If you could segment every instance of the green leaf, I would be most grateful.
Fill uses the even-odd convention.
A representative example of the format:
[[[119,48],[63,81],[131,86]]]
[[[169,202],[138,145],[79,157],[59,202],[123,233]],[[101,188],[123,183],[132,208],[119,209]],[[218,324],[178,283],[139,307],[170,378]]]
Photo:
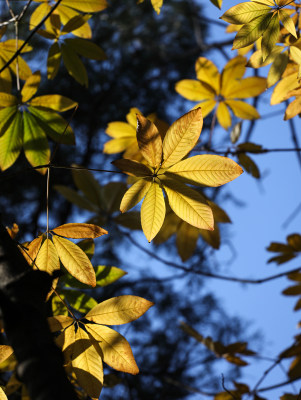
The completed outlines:
[[[85,293],[83,293],[77,290],[73,290],[69,289],[67,290],[63,290],[59,293],[62,293],[67,301],[68,301],[69,305],[77,311],[81,313],[85,314],[88,312],[97,305],[97,301],[93,298]]]
[[[53,43],[49,50],[48,54],[47,63],[47,78],[50,79],[54,79],[58,72],[60,66],[61,58],[61,50],[59,45],[56,41],[55,43]]]
[[[10,106],[12,107],[7,107],[5,108],[0,110],[0,136],[1,138],[9,127],[15,117],[15,116],[17,112],[17,106]]]
[[[44,165],[49,163],[50,159],[50,151],[47,139],[45,133],[40,126],[36,123],[35,119],[31,114],[26,111],[23,112],[24,136],[24,147],[25,155],[27,159],[32,166]],[[37,170],[42,174],[46,173],[47,168],[41,168]]]

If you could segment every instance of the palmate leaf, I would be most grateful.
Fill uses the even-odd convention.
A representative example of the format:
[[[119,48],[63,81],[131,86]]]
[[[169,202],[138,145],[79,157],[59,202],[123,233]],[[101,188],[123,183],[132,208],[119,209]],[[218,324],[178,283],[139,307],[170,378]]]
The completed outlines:
[[[26,102],[28,101],[34,96],[38,89],[40,84],[41,78],[41,76],[40,71],[37,71],[31,75],[26,81],[21,91],[22,102]]]
[[[137,319],[145,313],[154,303],[140,297],[136,296],[128,295],[123,296],[115,297],[105,301],[99,304],[90,311],[85,317],[87,319],[98,324],[113,325],[118,325],[127,323],[133,321]]]
[[[262,37],[261,46],[263,61],[263,63],[272,51],[279,38],[280,29],[278,16],[276,13],[271,19],[267,28],[264,33]]]
[[[196,74],[198,80],[206,83],[217,92],[219,91],[220,85],[219,73],[218,69],[213,62],[209,60],[204,57],[199,57],[196,62],[195,64],[195,68]]]
[[[153,182],[149,179],[140,179],[130,187],[124,195],[121,202],[120,206],[120,210],[122,213],[127,211],[132,208],[141,201],[148,192]]]
[[[4,134],[12,122],[13,118],[14,119],[17,112],[17,106],[10,106],[0,110],[0,138]]]
[[[162,140],[158,130],[154,123],[150,121],[142,115],[137,115],[137,124],[138,122],[137,131],[137,139],[139,148],[143,156],[148,163],[151,167],[156,169],[160,166],[162,159]]]
[[[55,247],[57,251],[59,257],[62,263],[69,273],[81,282],[94,287],[96,286],[96,281],[95,272],[93,267],[89,259],[85,253],[75,244],[66,239],[53,235],[52,239]]]
[[[248,23],[258,17],[265,15],[270,12],[271,12],[271,8],[267,5],[256,2],[245,2],[236,5],[225,12],[220,18],[229,23],[234,24],[244,24]]]
[[[56,270],[60,270],[60,264],[58,255],[55,247],[50,239],[46,238],[39,251],[35,261],[35,267],[39,270],[41,270],[51,274]]]
[[[249,104],[245,102],[237,100],[232,100],[228,99],[225,103],[230,107],[233,112],[238,118],[247,119],[251,120],[260,118],[260,116],[256,108]]]
[[[142,204],[141,211],[141,223],[143,231],[146,237],[149,242],[154,238],[161,228],[163,224],[165,216],[165,203],[162,189],[157,182],[153,182],[148,190],[144,200]]]
[[[137,374],[139,371],[130,346],[126,339],[121,335],[117,332],[105,326],[94,324],[86,324],[86,328],[88,332],[98,344],[100,348],[103,355],[103,361],[111,367],[116,370],[124,372],[133,374]]]
[[[176,83],[175,88],[176,92],[177,92],[182,96],[192,101],[197,101],[209,99],[213,99],[216,93],[214,89],[206,82],[199,81],[191,79],[185,79]],[[208,80],[208,76],[207,78],[205,74],[204,78]],[[217,82],[218,84],[218,79]]]
[[[222,127],[226,130],[230,127],[232,122],[231,117],[231,115],[229,109],[224,102],[219,102],[216,111],[216,116],[219,123]]]

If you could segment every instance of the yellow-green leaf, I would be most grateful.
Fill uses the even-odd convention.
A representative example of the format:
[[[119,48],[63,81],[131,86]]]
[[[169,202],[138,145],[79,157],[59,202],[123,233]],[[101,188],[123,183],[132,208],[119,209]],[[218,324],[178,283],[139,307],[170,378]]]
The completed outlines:
[[[41,79],[41,75],[39,71],[37,71],[28,78],[25,83],[21,91],[22,102],[26,102],[32,98],[34,96],[37,91],[40,84]]]
[[[262,40],[261,42],[261,46],[263,61],[263,63],[266,59],[271,53],[273,49],[279,38],[280,29],[279,22],[277,14],[275,14],[271,19],[267,28],[263,34]]]
[[[214,228],[213,214],[211,209],[200,194],[196,191],[179,182],[169,179],[163,180],[164,189],[166,192],[170,206],[177,216],[197,228],[213,230]]]
[[[11,117],[11,123],[7,127],[5,134],[0,138],[0,169],[5,170],[11,166],[15,162],[19,155],[23,144],[23,126],[22,128],[23,123],[21,113],[15,107],[15,112],[13,120]]]
[[[48,274],[52,274],[55,270],[59,270],[60,268],[60,264],[58,255],[56,250],[51,240],[46,238],[39,251],[37,257],[35,261],[35,265],[37,268],[39,270],[47,272]]]
[[[85,318],[98,324],[111,325],[118,325],[127,323],[135,320],[142,316],[150,307],[155,304],[143,298],[137,296],[127,295],[123,295],[125,296],[120,296],[109,299],[99,304],[90,311],[85,317]]]
[[[112,164],[121,170],[129,175],[139,177],[144,177],[151,176],[153,172],[149,167],[144,164],[138,162],[133,160],[127,159],[120,159],[112,162]]]
[[[135,374],[140,373],[136,363],[130,346],[126,339],[121,335],[117,332],[105,326],[94,324],[87,324],[86,328],[88,332],[95,340],[98,344],[102,352],[103,356],[103,361],[111,367],[116,370],[128,373]]]
[[[48,53],[47,64],[47,78],[50,79],[54,79],[58,72],[60,66],[61,58],[61,50],[59,44],[56,42],[54,42],[49,49]]]
[[[88,87],[88,75],[85,67],[81,60],[73,49],[63,42],[61,45],[61,51],[64,64],[68,72],[77,82],[86,87]]]
[[[45,95],[37,97],[33,98],[30,102],[30,105],[34,107],[40,107],[49,108],[55,111],[62,112],[69,110],[76,107],[77,103],[68,98],[64,96],[58,95]]]
[[[78,246],[72,242],[66,239],[53,235],[53,242],[55,246],[60,259],[62,263],[69,273],[81,282],[94,287],[96,286],[96,281],[95,272],[93,267],[89,259],[85,253]]]
[[[194,147],[200,135],[202,129],[203,123],[203,119],[201,109],[200,107],[185,114],[173,123],[166,133],[163,143],[163,160],[162,167],[167,168],[179,161],[188,154],[190,150]]]
[[[237,34],[234,40],[233,45],[233,49],[237,49],[248,46],[256,41],[260,37],[261,37],[264,32],[267,28],[273,15],[272,13],[268,13],[270,14],[265,14],[259,17],[258,17],[242,27]]]
[[[151,186],[148,190],[144,200],[141,207],[141,223],[143,231],[146,237],[149,242],[153,239],[162,227],[165,216],[165,203],[164,199],[163,192],[158,183],[152,182]]]
[[[249,22],[258,17],[270,12],[271,8],[266,5],[255,2],[243,2],[245,3],[240,3],[234,6],[225,12],[220,18],[227,22],[234,24],[245,24]]]
[[[39,125],[35,123],[35,119],[31,114],[24,110],[23,115],[24,137],[24,147],[25,155],[27,159],[32,166],[45,165],[49,163],[50,159],[50,151],[47,138],[45,133]],[[46,173],[47,168],[39,168],[38,171],[42,174]]]
[[[52,230],[55,234],[69,238],[78,239],[83,239],[87,238],[94,239],[108,233],[107,231],[100,227],[96,225],[84,223],[67,223],[69,224],[64,224],[53,229]]]
[[[158,130],[154,123],[149,120],[141,115],[137,115],[137,139],[139,148],[143,156],[148,163],[151,167],[156,169],[160,166],[162,159],[162,140]]]
[[[208,83],[196,80],[189,79],[185,79],[180,81],[176,83],[175,88],[176,92],[185,98],[192,101],[198,101],[202,100],[213,99],[216,93],[213,87],[209,86]]]
[[[98,399],[103,385],[103,369],[101,357],[93,345],[88,334],[83,329],[79,328],[75,334],[75,341],[72,350],[71,359],[72,357],[72,367],[77,379],[78,384],[81,386],[90,397]]]
[[[17,112],[17,106],[13,106],[11,107],[7,107],[3,109],[0,110],[0,137],[3,136],[3,135],[11,124],[13,119],[14,119],[15,115]]]
[[[41,108],[33,107],[29,106],[28,111],[33,115],[37,125],[54,141],[62,144],[71,145],[75,145],[75,140],[74,133],[68,122],[60,115],[56,112],[49,109],[45,110]]]
[[[141,201],[146,194],[151,186],[152,182],[150,179],[140,179],[132,185],[123,196],[120,206],[120,211],[123,213],[127,211],[132,208]]]
[[[216,155],[197,155],[177,163],[166,171],[167,177],[170,173],[185,179],[190,183],[196,185],[202,185],[216,187],[231,181],[240,176],[243,171],[241,167],[234,161],[229,158]]]
[[[16,106],[18,103],[17,97],[8,93],[2,92],[0,92],[0,108],[5,107],[9,107]]]
[[[239,118],[251,120],[260,118],[260,116],[256,109],[251,105],[245,102],[237,100],[227,100],[225,104],[229,105],[235,115]]]
[[[297,38],[296,30],[295,28],[295,24],[293,21],[290,17],[289,13],[285,10],[281,9],[278,10],[278,15],[280,20],[285,28],[286,28],[288,32],[296,38]]]

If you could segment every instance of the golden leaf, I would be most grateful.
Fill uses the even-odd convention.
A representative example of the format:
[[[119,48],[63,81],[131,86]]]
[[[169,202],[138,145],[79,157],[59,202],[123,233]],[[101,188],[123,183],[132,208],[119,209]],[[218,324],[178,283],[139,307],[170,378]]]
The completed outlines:
[[[147,162],[150,166],[156,169],[160,166],[162,159],[162,140],[158,130],[154,123],[149,120],[141,115],[137,115],[137,124],[138,122],[137,131],[137,139],[139,148],[143,156]]]
[[[51,230],[58,235],[63,236],[68,238],[79,239],[94,239],[108,233],[107,231],[100,227],[96,225],[83,223],[67,223]]]
[[[46,238],[39,251],[37,257],[35,261],[35,267],[39,270],[47,272],[48,274],[52,274],[55,270],[59,270],[60,268],[60,264],[58,255],[55,247],[50,239]]]
[[[151,185],[152,181],[149,179],[140,179],[130,187],[124,195],[121,202],[120,207],[120,211],[123,213],[138,204],[147,193]]]
[[[85,318],[91,321],[95,322],[99,324],[112,325],[118,325],[127,323],[133,321],[137,319],[145,313],[154,303],[140,297],[136,296],[129,295],[120,296],[111,298],[99,304],[86,314]]]
[[[94,287],[96,286],[96,281],[95,272],[93,267],[89,259],[85,253],[78,246],[72,242],[66,239],[53,235],[53,242],[55,246],[60,259],[62,263],[71,275],[81,282]]]

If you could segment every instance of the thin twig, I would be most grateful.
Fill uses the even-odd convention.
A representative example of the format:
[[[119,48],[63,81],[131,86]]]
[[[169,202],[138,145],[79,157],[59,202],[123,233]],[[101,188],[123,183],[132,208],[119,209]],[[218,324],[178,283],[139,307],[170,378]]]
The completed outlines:
[[[225,391],[226,392],[235,400],[237,400],[236,396],[228,390],[225,386],[224,380],[224,376],[225,375],[221,374],[222,380],[222,386]]]
[[[257,279],[250,279],[233,277],[221,275],[199,270],[192,269],[182,265],[166,260],[154,253],[148,250],[141,245],[136,241],[135,241],[131,235],[126,232],[121,231],[128,239],[130,241],[138,248],[144,252],[151,257],[164,264],[186,272],[191,273],[202,276],[223,280],[228,281],[241,283],[246,284],[259,284],[274,280],[288,275],[292,273],[299,272],[301,269],[301,267],[288,271],[274,275],[265,278]]]
[[[48,168],[47,171],[47,180],[46,197],[46,212],[47,226],[46,230],[47,238],[48,240],[49,234],[49,191],[50,173],[50,168]]]

